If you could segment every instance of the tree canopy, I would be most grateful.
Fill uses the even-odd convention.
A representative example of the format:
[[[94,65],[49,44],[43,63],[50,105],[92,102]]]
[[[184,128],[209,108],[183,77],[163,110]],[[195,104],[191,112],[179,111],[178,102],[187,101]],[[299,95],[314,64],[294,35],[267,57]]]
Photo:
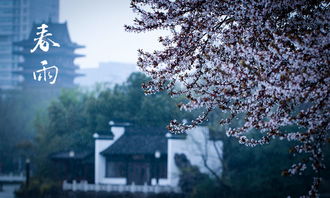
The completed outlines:
[[[151,53],[139,50],[138,66],[152,79],[144,84],[145,92],[149,94],[166,90],[173,96],[181,95],[185,96],[188,102],[180,104],[180,108],[188,111],[201,108],[206,111],[188,124],[172,120],[168,128],[174,132],[182,132],[199,124],[206,120],[208,113],[219,108],[229,116],[218,120],[220,124],[228,124],[239,116],[243,116],[244,124],[227,130],[227,134],[237,138],[241,144],[252,146],[267,144],[276,139],[292,141],[294,145],[290,151],[299,155],[304,154],[300,161],[292,165],[284,174],[291,175],[299,174],[306,170],[309,165],[316,173],[308,196],[317,196],[317,189],[321,180],[319,172],[324,168],[322,148],[328,142],[330,123],[330,106],[329,87],[330,81],[329,52],[329,23],[330,17],[329,2],[324,0],[296,0],[290,1],[284,0],[278,1],[264,0],[258,1],[234,0],[230,1],[208,0],[187,0],[181,1],[163,0],[159,1],[151,0],[131,0],[131,7],[138,15],[132,26],[126,26],[126,31],[141,32],[162,29],[167,29],[170,34],[159,38],[159,42],[163,45],[163,49]],[[251,131],[259,131],[259,137],[251,137]],[[292,126],[295,130],[285,130],[287,126]]]

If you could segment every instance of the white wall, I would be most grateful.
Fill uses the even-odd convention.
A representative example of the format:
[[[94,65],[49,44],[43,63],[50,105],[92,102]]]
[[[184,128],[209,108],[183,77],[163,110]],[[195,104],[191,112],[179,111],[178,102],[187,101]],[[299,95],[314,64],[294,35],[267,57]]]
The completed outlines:
[[[95,135],[95,184],[104,184],[111,183],[118,184],[119,181],[120,185],[123,181],[122,180],[107,178],[105,176],[106,164],[106,160],[104,156],[100,154],[103,151],[114,143],[120,136],[124,134],[124,127],[112,127],[111,130],[114,135],[114,139],[105,139],[99,138]],[[125,182],[126,184],[126,179]]]
[[[209,140],[209,134],[208,136],[209,131],[207,127],[197,127],[188,131],[187,132],[187,139],[168,139],[168,180],[169,184],[173,186],[177,186],[178,184],[180,172],[176,165],[175,166],[174,156],[176,153],[181,154],[185,154],[190,161],[192,165],[197,165],[202,173],[206,173],[212,176],[209,170],[205,169],[203,158],[204,157],[209,167],[216,172],[220,174],[221,172],[221,163],[219,159],[219,155],[218,155],[214,146],[215,146],[219,147],[220,155],[222,155],[222,147],[223,145],[221,141],[216,141],[214,145],[212,141]]]

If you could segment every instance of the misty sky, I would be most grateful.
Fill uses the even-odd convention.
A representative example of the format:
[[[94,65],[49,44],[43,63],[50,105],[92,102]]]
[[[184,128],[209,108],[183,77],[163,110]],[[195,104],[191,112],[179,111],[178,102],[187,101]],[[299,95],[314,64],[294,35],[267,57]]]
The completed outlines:
[[[73,41],[86,46],[86,48],[76,52],[84,54],[87,56],[86,57],[77,59],[75,63],[79,64],[82,68],[93,67],[97,67],[100,62],[105,62],[112,61],[119,62],[136,63],[137,57],[137,49],[141,48],[149,50],[159,48],[160,46],[157,41],[157,37],[161,34],[154,32],[140,34],[125,32],[123,26],[125,24],[131,24],[135,15],[129,7],[129,0],[60,0],[60,22],[64,22],[67,21],[72,41]]]

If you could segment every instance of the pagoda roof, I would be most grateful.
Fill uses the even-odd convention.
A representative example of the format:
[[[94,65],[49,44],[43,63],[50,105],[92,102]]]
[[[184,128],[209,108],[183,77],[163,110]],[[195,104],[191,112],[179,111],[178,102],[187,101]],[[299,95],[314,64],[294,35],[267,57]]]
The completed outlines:
[[[31,68],[35,69],[33,71],[37,70],[34,68],[38,68],[38,66],[40,70],[43,67],[39,64],[40,65],[27,65],[23,62],[20,63],[18,63],[18,67],[16,68],[14,69],[16,70],[11,69],[11,71],[25,71],[23,70],[27,71],[33,69]],[[66,70],[78,70],[80,67],[78,65],[72,64],[74,65],[65,65],[64,67],[61,65],[55,65],[59,68],[63,68],[62,69],[64,68]],[[53,63],[52,65],[54,65]],[[84,73],[83,75],[85,75]]]
[[[77,43],[71,41],[68,30],[67,23],[44,22],[44,23],[37,24],[33,24],[32,29],[28,38],[28,39],[21,41],[13,43],[18,46],[33,48],[34,47],[36,43],[34,39],[39,37],[35,34],[41,30],[36,28],[39,27],[43,24],[45,24],[49,27],[47,29],[49,34],[50,33],[53,35],[48,37],[49,38],[56,42],[60,44],[61,47],[76,48],[84,48],[85,46],[77,44]]]
[[[52,53],[48,53],[47,56],[63,56],[72,57],[74,58],[85,57],[85,55],[81,54],[72,53],[72,54],[61,51],[59,51],[57,50]],[[18,55],[31,55],[31,53],[27,51],[14,51],[13,54]],[[46,55],[43,52],[37,51],[33,53],[34,56],[38,56],[38,55],[42,56]]]

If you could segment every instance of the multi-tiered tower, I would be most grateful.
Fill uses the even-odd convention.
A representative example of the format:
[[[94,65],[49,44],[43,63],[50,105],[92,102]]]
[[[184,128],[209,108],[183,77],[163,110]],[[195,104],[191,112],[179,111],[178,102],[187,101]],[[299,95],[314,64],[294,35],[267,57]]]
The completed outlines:
[[[75,58],[85,56],[80,54],[76,54],[74,51],[79,48],[85,47],[71,41],[67,27],[67,23],[57,23],[49,22],[44,24],[48,26],[47,31],[53,35],[48,37],[47,37],[61,46],[59,47],[54,47],[50,41],[49,44],[49,51],[44,51],[39,48],[37,48],[32,54],[30,50],[35,47],[38,42],[33,39],[40,37],[35,33],[40,32],[40,29],[36,29],[42,25],[40,24],[34,24],[31,31],[29,38],[25,40],[15,43],[16,46],[21,47],[22,50],[16,51],[15,53],[22,56],[24,60],[23,62],[19,64],[19,69],[15,73],[22,76],[23,78],[21,85],[23,89],[28,89],[35,88],[42,89],[44,88],[49,89],[66,88],[70,88],[74,87],[74,78],[82,74],[75,73],[79,67],[76,65],[74,63]],[[58,70],[57,80],[56,80],[55,84],[49,84],[49,81],[39,81],[34,79],[33,72],[43,68],[40,61],[47,60],[48,64],[46,67],[49,67],[54,65],[57,66]]]
[[[20,41],[28,37],[33,23],[40,23],[46,20],[50,20],[54,22],[58,22],[59,18],[59,0],[0,0],[0,89],[15,89],[17,85],[19,78],[11,73],[17,69],[18,63],[20,62],[20,58],[16,56],[11,52],[17,51],[17,47],[13,47],[13,42]]]

